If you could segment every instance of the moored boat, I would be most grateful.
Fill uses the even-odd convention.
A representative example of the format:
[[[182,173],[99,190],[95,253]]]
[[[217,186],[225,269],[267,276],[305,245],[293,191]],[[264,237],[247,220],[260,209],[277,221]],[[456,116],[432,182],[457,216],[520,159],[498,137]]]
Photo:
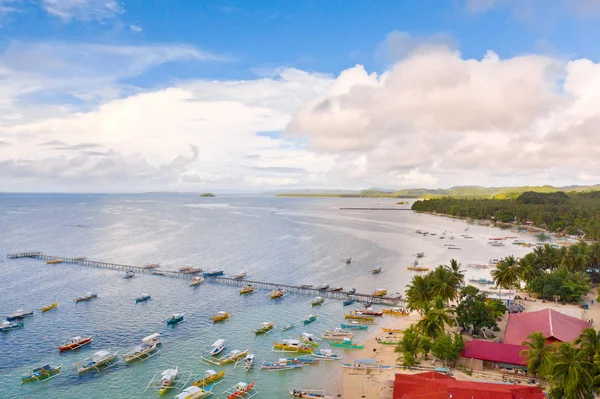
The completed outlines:
[[[91,343],[93,340],[91,335],[87,337],[75,336],[66,341],[61,344],[58,348],[60,352],[64,352],[69,350],[73,351],[78,349],[81,347]]]
[[[334,287],[336,288],[332,288],[331,291],[334,292],[339,292],[343,290],[343,287]]]
[[[341,363],[343,368],[348,368],[356,370],[377,370],[390,369],[394,366],[388,365],[390,366],[381,365],[381,361],[371,358],[364,358],[362,359],[356,359],[351,363]]]
[[[276,299],[281,298],[285,295],[285,291],[283,289],[279,288],[275,289],[269,294],[269,295],[271,299]]]
[[[425,253],[424,252],[420,252],[416,254],[417,259],[418,258],[421,258],[425,256]]]
[[[318,347],[318,344],[314,334],[303,332],[299,337],[300,342],[305,343],[303,344],[309,345],[314,347]]]
[[[352,321],[348,323],[341,323],[341,328],[346,329],[365,330],[369,329],[368,328],[368,325],[361,324],[354,321]]]
[[[272,322],[263,322],[260,327],[256,330],[252,331],[257,335],[265,334],[267,333],[273,329],[274,325],[274,323]]]
[[[305,365],[302,363],[294,363],[289,361],[285,358],[281,358],[278,362],[269,362],[265,360],[261,365],[261,370],[274,371],[283,371],[293,369],[298,369],[303,367]]]
[[[135,303],[144,302],[152,298],[150,294],[142,294],[140,297],[136,298]]]
[[[324,360],[341,360],[341,356],[337,353],[335,353],[330,349],[321,349],[321,350],[313,352],[311,356]]]
[[[240,291],[240,295],[245,294],[249,294],[254,292],[255,291],[255,287],[253,285],[249,284],[246,284]]]
[[[352,258],[347,258],[344,260],[346,264],[351,264],[352,262]]]
[[[198,277],[193,277],[191,283],[190,281],[189,286],[199,286],[203,281],[204,280]]]
[[[25,317],[32,316],[34,312],[30,311],[25,311],[22,309],[17,309],[12,315],[8,316],[6,316],[6,320],[9,321],[21,320],[25,318]]]
[[[302,284],[300,287],[300,288],[305,289],[313,289],[313,285],[307,284]]]
[[[54,260],[50,260],[46,261],[46,264],[56,264],[63,263],[63,260],[57,259],[52,259]]]
[[[163,272],[159,271],[154,271],[153,270],[152,275],[156,275],[165,276],[165,274]]]
[[[372,274],[378,274],[383,270],[381,269],[383,268],[379,267],[371,270]]]
[[[248,273],[245,271],[239,273],[235,275],[234,275],[233,279],[240,280],[240,279],[244,279],[247,275]]]
[[[224,271],[219,269],[213,269],[209,271],[204,273],[204,276],[207,277],[215,277],[224,275]]]
[[[166,320],[167,325],[175,325],[183,321],[185,313],[174,313],[170,318]]]
[[[323,303],[325,299],[322,297],[318,296],[313,299],[311,303],[313,307],[314,306],[315,306],[323,304]]]
[[[388,333],[403,333],[404,331],[404,329],[390,328],[382,328],[382,331]]]
[[[159,267],[161,265],[158,263],[150,263],[152,264],[147,264],[142,267],[145,269],[154,269]]]
[[[251,353],[247,355],[246,356],[244,359],[244,363],[245,371],[247,371],[253,366],[254,360],[254,354]]]
[[[303,324],[306,325],[315,322],[317,318],[317,315],[315,314],[310,314],[306,316],[305,317],[303,320]]]
[[[354,288],[350,289],[347,293],[347,294],[352,295],[356,293],[356,289]]]
[[[323,285],[319,286],[318,290],[320,291],[324,291],[328,290],[330,286],[328,285],[330,284],[321,284]]]
[[[285,332],[286,331],[294,328],[294,324],[292,323],[290,323],[288,324],[281,329],[281,332]]]
[[[237,350],[233,350],[226,355],[220,360],[220,363],[223,367],[223,365],[228,364],[234,362],[243,358],[249,353],[249,349],[247,349],[243,351]]]
[[[350,298],[344,301],[343,302],[343,306],[349,306],[356,302],[357,301],[353,298]]]
[[[299,340],[291,339],[284,339],[278,342],[274,342],[273,349],[282,351],[287,352],[310,353],[314,352],[314,347],[303,343]]]
[[[485,285],[489,285],[494,284],[494,281],[490,280],[487,279],[482,277],[483,278],[475,279],[469,279],[469,282],[474,283]]]
[[[172,399],[201,399],[212,395],[212,390],[214,386],[210,386],[205,389],[193,385],[187,388],[186,388]]]
[[[354,336],[352,332],[344,331],[340,328],[335,328],[337,329],[330,330],[326,330],[326,331],[322,336],[322,338],[327,340],[334,341],[340,341],[346,339],[350,339]]]
[[[224,349],[226,345],[226,341],[223,339],[219,339],[213,343],[209,352],[211,356],[216,356],[221,353]]]
[[[81,297],[76,298],[75,301],[77,303],[83,301],[88,301],[97,298],[97,294],[96,294],[92,292],[88,292]]]
[[[179,369],[177,365],[175,368],[167,369],[162,372],[160,380],[158,384],[159,391],[159,395],[166,393],[171,389],[175,388],[176,382],[179,375]]]
[[[301,388],[303,389],[299,389],[289,390],[290,395],[294,397],[305,398],[311,398],[330,399],[334,399],[330,396],[325,395],[326,390],[311,389],[307,389]]]
[[[383,288],[378,288],[380,289],[376,289],[373,295],[374,296],[379,296],[377,297],[385,296],[387,293],[387,289]]]
[[[58,307],[58,302],[55,302],[52,304],[41,308],[42,313],[54,309]]]
[[[408,269],[406,270],[412,271],[416,271],[421,272],[428,271],[431,269],[427,267],[414,266],[410,266],[406,268]]]
[[[127,364],[128,363],[134,361],[139,360],[143,361],[151,357],[156,353],[158,345],[161,343],[159,339],[160,334],[155,333],[143,338],[140,345],[136,346],[133,350],[123,356]]]
[[[381,317],[383,315],[383,311],[377,311],[374,309],[370,307],[367,307],[361,310],[356,309],[354,312],[360,314],[371,316],[377,316]]]
[[[249,399],[257,395],[258,393],[254,388],[255,382],[248,383],[244,382],[239,382],[235,385],[223,393],[228,394],[227,399]]]
[[[202,272],[202,268],[200,268],[189,266],[184,266],[179,269],[180,272],[187,274],[194,274]]]
[[[135,274],[133,270],[130,270],[126,272],[124,276],[125,279],[130,278],[136,277],[135,276]]]
[[[212,319],[213,323],[224,321],[228,319],[230,315],[228,312],[224,311],[220,311],[216,314],[212,316],[211,317],[211,321]]]
[[[368,321],[374,321],[374,318],[375,317],[362,314],[359,314],[355,312],[350,312],[352,313],[345,313],[344,316],[347,319],[363,320]]]
[[[396,316],[406,316],[410,315],[410,313],[407,309],[395,307],[391,309],[384,309],[381,311],[385,314],[388,314]]]
[[[365,346],[351,341],[353,340],[349,339],[344,339],[340,342],[332,342],[329,344],[333,347],[339,347],[349,349],[363,349],[364,347]]]
[[[21,377],[22,383],[44,381],[54,377],[61,373],[61,369],[62,365],[59,365],[54,367],[47,364],[35,369],[30,373],[25,375]]]
[[[87,358],[76,364],[77,369],[79,374],[82,374],[91,371],[95,370],[97,372],[101,371],[112,366],[117,358],[118,352],[112,352],[105,350],[101,350],[96,352],[91,356]]]
[[[217,381],[225,377],[225,371],[224,369],[219,372],[217,372],[211,369],[205,371],[203,376],[193,381],[192,384],[194,386],[203,387],[212,384]]]

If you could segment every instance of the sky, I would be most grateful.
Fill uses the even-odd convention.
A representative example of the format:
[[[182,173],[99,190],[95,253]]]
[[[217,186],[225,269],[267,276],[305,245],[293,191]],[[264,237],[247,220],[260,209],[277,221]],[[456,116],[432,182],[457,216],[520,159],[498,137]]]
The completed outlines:
[[[0,0],[0,192],[142,192],[146,191],[239,192],[287,191],[300,189],[429,188],[475,185],[491,186],[600,184],[600,63],[600,0],[438,0],[416,1],[380,0],[255,0],[249,1],[173,0]]]

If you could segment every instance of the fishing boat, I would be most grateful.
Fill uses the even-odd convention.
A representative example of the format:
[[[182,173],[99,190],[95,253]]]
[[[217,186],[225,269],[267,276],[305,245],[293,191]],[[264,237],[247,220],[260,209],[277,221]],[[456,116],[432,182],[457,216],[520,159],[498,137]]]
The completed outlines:
[[[317,318],[317,315],[315,314],[310,314],[306,316],[305,317],[303,320],[303,324],[306,325],[315,322]]]
[[[32,316],[33,312],[31,311],[27,312],[22,309],[18,309],[11,315],[6,317],[6,320],[9,321],[21,320],[25,318],[25,317]]]
[[[158,383],[159,391],[159,395],[166,393],[171,389],[175,388],[176,382],[179,375],[179,369],[177,365],[174,369],[167,369],[162,372],[160,380]]]
[[[383,315],[383,311],[377,311],[371,307],[367,307],[361,310],[356,309],[354,312],[360,314],[371,316],[376,316],[380,317]]]
[[[313,305],[311,306],[316,306],[321,305],[324,301],[325,299],[322,297],[318,296],[313,299],[311,303]]]
[[[325,395],[326,390],[308,389],[301,388],[303,389],[299,389],[289,390],[289,392],[293,397],[308,398],[334,399],[330,396]]]
[[[256,330],[252,331],[257,335],[265,334],[267,333],[273,329],[274,325],[274,323],[272,322],[262,322],[260,327]]]
[[[346,329],[362,330],[366,330],[368,329],[368,325],[361,324],[354,321],[352,321],[348,323],[341,323],[341,328]]]
[[[157,348],[161,343],[159,338],[160,334],[155,333],[143,338],[140,345],[136,346],[133,350],[123,356],[127,364],[134,361],[139,360],[143,361],[151,357],[157,353]]]
[[[474,283],[485,285],[489,285],[494,284],[494,281],[490,280],[487,279],[482,277],[483,278],[475,279],[469,279],[469,282]]]
[[[150,294],[142,294],[140,297],[136,298],[135,303],[144,302],[152,298]]]
[[[159,271],[153,271],[152,274],[153,275],[165,276],[165,274],[163,272]]]
[[[356,359],[351,363],[341,363],[343,368],[349,368],[355,370],[379,370],[390,369],[394,366],[389,365],[389,366],[382,365],[381,361],[371,358],[364,358],[362,359]]]
[[[240,280],[240,279],[244,279],[247,275],[248,273],[245,271],[239,273],[235,275],[234,275],[233,279]]]
[[[300,287],[300,288],[305,289],[312,289],[313,287],[313,285],[307,284],[302,284]]]
[[[347,264],[351,264],[352,262],[352,258],[347,258],[343,261]]]
[[[281,329],[281,332],[285,332],[286,331],[294,328],[294,324],[293,323],[289,323],[291,324],[288,324]]]
[[[192,383],[193,386],[202,387],[212,384],[217,381],[225,377],[225,371],[224,369],[219,372],[217,372],[211,369],[207,369],[201,378],[195,380]]]
[[[213,323],[224,321],[228,319],[230,315],[228,312],[224,311],[219,311],[218,313],[212,316],[211,317],[211,321],[212,319]]]
[[[251,353],[247,355],[246,356],[244,359],[244,363],[245,371],[247,371],[253,366],[254,360],[254,354]]]
[[[255,291],[255,287],[253,285],[249,284],[245,285],[240,291],[240,295],[253,293]]]
[[[347,292],[348,295],[352,295],[356,293],[356,289],[354,288],[353,288],[348,291]]]
[[[274,342],[273,349],[285,352],[311,353],[314,351],[314,347],[303,343],[298,340],[292,339],[284,339],[279,342]]]
[[[61,369],[62,365],[54,367],[47,364],[35,369],[30,373],[25,375],[21,377],[22,383],[44,381],[54,377],[61,373]]]
[[[175,325],[183,321],[184,319],[184,313],[174,313],[170,318],[166,320],[167,325]]]
[[[98,372],[108,368],[115,364],[114,360],[118,359],[117,358],[118,352],[111,353],[110,351],[103,350],[95,352],[92,356],[87,358],[76,364],[77,369],[79,374],[82,374],[94,370]]]
[[[212,395],[211,389],[212,390],[214,386],[210,386],[205,389],[197,387],[193,385],[187,388],[186,388],[172,399],[201,399]]]
[[[344,339],[340,342],[332,342],[329,344],[333,347],[339,347],[349,349],[363,349],[365,345],[354,343],[349,339]]]
[[[145,269],[154,269],[159,267],[161,265],[158,263],[150,263],[152,264],[147,264],[142,267]]]
[[[46,264],[58,264],[63,262],[63,260],[57,259],[52,259],[54,260],[50,260],[46,261]]]
[[[407,309],[395,307],[391,309],[384,309],[381,311],[385,314],[388,314],[396,316],[408,316],[410,313]]]
[[[203,281],[204,280],[198,277],[193,277],[191,282],[190,282],[189,286],[199,286]]]
[[[424,252],[420,252],[416,254],[417,259],[418,258],[421,258],[425,256],[425,253]]]
[[[211,356],[216,356],[221,353],[224,349],[226,345],[226,341],[223,339],[219,339],[213,343],[209,352]]]
[[[88,301],[97,298],[97,294],[96,294],[92,292],[87,292],[84,296],[76,298],[75,301],[76,303],[84,301]]]
[[[238,382],[238,383],[224,392],[224,393],[228,395],[226,399],[249,399],[257,395],[259,392],[254,389],[255,382],[250,383],[242,382]]]
[[[318,358],[322,360],[341,360],[341,356],[337,353],[335,353],[330,349],[322,349],[313,353],[312,352],[312,356]]]
[[[347,319],[361,320],[368,321],[374,321],[374,317],[372,316],[365,315],[361,314],[357,314],[356,312],[351,312],[353,313],[345,313],[344,316]]]
[[[92,342],[92,337],[91,335],[85,338],[80,336],[73,337],[66,341],[61,344],[58,348],[60,352],[64,352],[69,350],[73,351],[78,349]]]
[[[412,271],[423,272],[428,271],[431,269],[427,267],[415,266],[410,266],[406,268],[408,269],[407,270]]]
[[[299,337],[300,342],[304,344],[309,345],[314,347],[318,347],[318,343],[314,335],[309,333],[303,332]]]
[[[378,288],[380,289],[376,289],[373,295],[374,296],[381,297],[386,295],[387,293],[387,289],[383,288]]]
[[[350,339],[354,336],[352,332],[344,331],[340,328],[335,328],[337,329],[330,330],[326,330],[326,331],[322,336],[322,338],[327,340],[334,341],[340,341],[346,339]]]
[[[344,306],[349,306],[356,302],[357,301],[353,298],[350,298],[344,301],[343,302],[343,306],[346,307]]]
[[[320,360],[319,359],[315,359],[311,357],[294,357],[290,358],[287,358],[288,363],[295,364],[316,365],[320,364]]]
[[[224,274],[223,270],[215,269],[213,269],[209,271],[204,273],[204,276],[207,277],[213,277],[220,276],[224,275]]]
[[[319,286],[318,290],[320,291],[324,291],[328,290],[330,286],[328,285],[330,284],[321,284],[323,285]]]
[[[276,299],[281,298],[285,295],[285,291],[283,289],[279,288],[274,290],[269,294],[269,295],[271,299]]]
[[[52,304],[41,308],[42,313],[54,309],[58,307],[58,302],[55,302]]]
[[[393,328],[382,328],[382,331],[388,333],[403,333],[404,331],[403,329]]]
[[[371,270],[372,274],[378,274],[383,270],[381,269],[383,268],[379,267]]]
[[[135,272],[134,274],[133,270],[130,270],[126,272],[124,276],[125,279],[130,278],[136,277],[135,276]]]
[[[479,269],[485,269],[490,267],[486,264],[468,264],[467,267],[469,267]]]
[[[492,241],[490,242],[487,243],[491,246],[500,247],[502,247],[506,245],[501,241]]]
[[[249,349],[247,349],[243,351],[237,350],[233,350],[223,357],[220,361],[220,363],[222,366],[230,363],[235,362],[243,358],[249,353]]]
[[[185,274],[196,274],[202,272],[202,268],[200,268],[189,266],[185,266],[181,268],[180,267],[179,271]]]
[[[343,287],[334,287],[336,288],[332,288],[331,291],[334,292],[339,292],[343,291]]]
[[[269,362],[265,360],[261,365],[261,370],[274,371],[281,371],[293,369],[298,369],[303,367],[305,365],[302,363],[295,363],[289,362],[287,358],[282,358],[277,362]]]

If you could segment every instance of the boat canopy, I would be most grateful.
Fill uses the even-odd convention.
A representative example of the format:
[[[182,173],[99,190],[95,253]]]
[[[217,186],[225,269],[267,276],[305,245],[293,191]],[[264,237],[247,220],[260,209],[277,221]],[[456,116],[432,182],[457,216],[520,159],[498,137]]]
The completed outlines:
[[[205,371],[205,377],[209,377],[213,376],[217,374],[216,371],[212,370],[213,369],[209,369]]]
[[[263,322],[262,321],[261,326],[266,327],[270,326],[271,323],[269,322]]]
[[[176,369],[167,369],[162,372],[162,379],[171,379],[178,375],[178,370]]]
[[[219,339],[213,343],[212,346],[213,347],[218,347],[224,344],[225,344],[225,340],[223,339]]]
[[[159,333],[154,333],[150,335],[143,338],[142,341],[143,342],[152,341],[157,340],[160,335]]]
[[[248,385],[247,383],[243,382],[238,382],[240,383],[236,384],[235,389],[238,390],[245,390]]]
[[[305,333],[300,334],[304,337],[308,339],[312,339],[314,336],[314,334],[303,332]]]
[[[286,339],[282,340],[283,343],[291,345],[298,345],[300,343],[299,340],[295,339]]]
[[[376,364],[376,360],[371,358],[361,358],[363,359],[358,359],[354,360],[354,364],[357,365],[374,365]]]
[[[74,342],[78,342],[82,340],[82,337],[81,336],[78,336],[71,338],[71,341]]]
[[[92,355],[91,357],[94,362],[98,362],[98,361],[102,360],[107,357],[110,356],[110,352],[109,352],[105,350],[100,350]]]

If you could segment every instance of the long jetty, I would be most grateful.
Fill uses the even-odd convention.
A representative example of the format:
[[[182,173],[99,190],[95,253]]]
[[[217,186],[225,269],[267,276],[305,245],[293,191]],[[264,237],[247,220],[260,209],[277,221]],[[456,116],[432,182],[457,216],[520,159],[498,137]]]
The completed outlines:
[[[235,286],[242,286],[251,284],[258,289],[271,290],[278,288],[282,288],[287,292],[305,295],[328,297],[326,298],[345,300],[350,296],[358,302],[392,305],[400,304],[404,301],[400,297],[380,296],[375,296],[371,294],[364,294],[358,293],[350,294],[345,291],[327,291],[316,288],[308,288],[301,286],[280,284],[242,279],[237,279],[220,276],[204,276],[205,282]],[[128,271],[132,270],[136,273],[153,275],[158,277],[163,276],[181,278],[191,280],[194,275],[178,271],[162,270],[151,269],[139,266],[126,265],[108,262],[93,261],[82,257],[73,258],[58,256],[46,255],[41,252],[25,252],[21,253],[8,254],[7,258],[11,259],[28,258],[49,261],[59,260],[62,263],[122,271]]]

